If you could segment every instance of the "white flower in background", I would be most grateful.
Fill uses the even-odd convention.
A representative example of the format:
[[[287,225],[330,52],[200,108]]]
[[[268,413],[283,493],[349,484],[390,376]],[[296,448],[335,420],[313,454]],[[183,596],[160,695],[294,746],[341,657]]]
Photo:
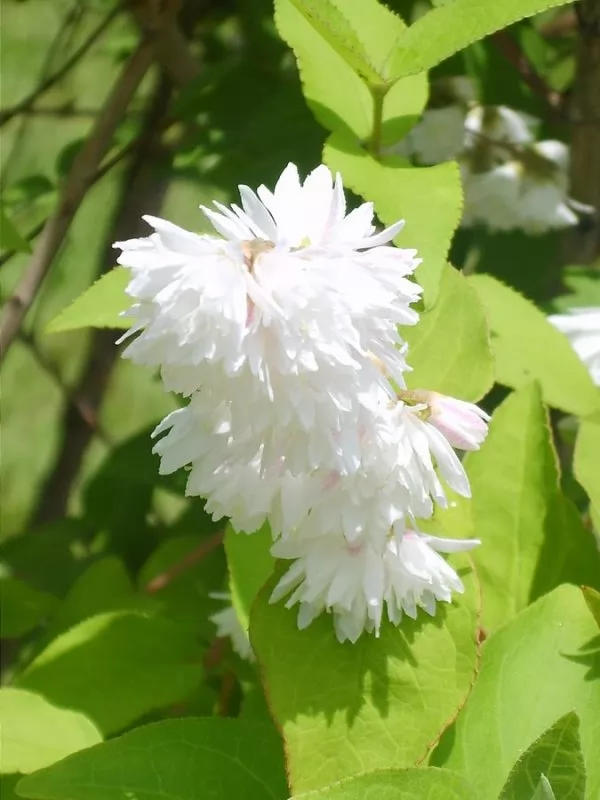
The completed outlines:
[[[589,370],[592,379],[596,385],[600,386],[600,307],[571,308],[567,314],[554,315],[549,317],[549,321],[560,331],[568,337],[574,350]]]
[[[392,624],[399,624],[403,614],[415,619],[419,607],[431,615],[435,613],[437,601],[451,602],[452,592],[463,592],[463,585],[455,571],[438,553],[468,550],[479,544],[477,540],[441,539],[409,530],[400,538],[391,536],[380,551],[365,539],[350,544],[340,535],[330,535],[281,540],[273,546],[273,553],[281,559],[296,559],[272,592],[271,603],[289,595],[285,606],[299,605],[298,626],[303,630],[323,611],[332,612],[337,639],[342,642],[348,640],[355,642],[364,630],[379,634],[385,609]]]
[[[421,119],[407,135],[404,146],[407,152],[413,154],[418,162],[425,165],[432,165],[453,159],[463,150],[464,140],[466,109],[459,105],[449,105],[444,107],[426,110]]]
[[[243,628],[231,603],[229,595],[222,593],[212,593],[211,598],[222,600],[227,602],[227,606],[209,617],[217,629],[217,637],[230,639],[233,650],[242,658],[249,661],[254,661],[255,657],[251,647],[247,632]]]
[[[490,417],[487,413],[474,404],[435,392],[422,390],[402,391],[401,396],[408,400],[412,400],[425,405],[428,411],[427,422],[441,432],[449,444],[454,448],[462,450],[477,450],[487,436]]]
[[[479,172],[472,170],[470,157],[466,154],[461,161],[465,203],[462,223],[464,227],[479,223],[485,224],[493,230],[507,230],[522,229],[533,234],[578,224],[578,218],[570,206],[567,192],[568,182],[568,149],[563,143],[555,141],[542,141],[524,150],[520,160],[511,160],[490,169]]]
[[[468,112],[465,119],[464,146],[467,150],[480,146],[487,147],[493,156],[496,163],[502,163],[510,158],[510,152],[506,145],[515,146],[526,145],[533,141],[532,129],[536,122],[534,118],[504,106],[485,106],[477,105]]]

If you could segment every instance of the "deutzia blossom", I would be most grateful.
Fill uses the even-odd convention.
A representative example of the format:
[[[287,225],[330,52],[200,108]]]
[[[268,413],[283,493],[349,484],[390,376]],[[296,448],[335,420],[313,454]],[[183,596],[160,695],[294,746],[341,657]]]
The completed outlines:
[[[437,601],[450,602],[452,592],[462,593],[463,585],[455,571],[438,553],[468,550],[479,544],[478,540],[462,540],[442,539],[410,530],[399,537],[389,537],[381,552],[364,538],[351,544],[339,535],[282,540],[274,546],[273,553],[280,558],[296,560],[273,590],[271,601],[275,602],[289,595],[285,606],[299,605],[298,626],[305,629],[323,610],[332,613],[337,639],[355,642],[364,630],[379,634],[385,609],[392,624],[399,624],[403,614],[416,619],[418,607],[434,615]]]
[[[406,151],[413,154],[419,163],[427,165],[436,164],[453,159],[461,152],[464,143],[466,110],[458,105],[449,105],[444,107],[425,110],[422,118],[408,134],[405,146]]]
[[[501,163],[507,159],[507,150],[503,145],[510,145],[515,146],[528,144],[533,141],[532,129],[535,124],[535,119],[504,106],[486,106],[476,105],[468,113],[465,120],[465,131],[464,144],[467,149],[476,147],[480,145],[487,146],[496,163]]]
[[[296,168],[289,164],[272,191],[239,187],[243,205],[203,210],[221,236],[195,235],[161,219],[147,218],[156,232],[146,238],[120,243],[120,262],[133,272],[128,291],[134,303],[126,315],[134,321],[125,355],[137,362],[159,367],[166,388],[190,397],[186,405],[167,416],[154,431],[162,475],[188,467],[187,495],[201,495],[214,518],[228,517],[235,529],[249,534],[268,522],[274,539],[273,554],[296,560],[274,594],[294,590],[290,603],[299,602],[302,627],[323,610],[333,610],[338,638],[355,640],[364,629],[379,632],[383,607],[396,625],[404,613],[414,616],[418,605],[433,613],[436,600],[450,601],[451,592],[463,589],[455,573],[436,552],[446,547],[439,540],[413,533],[418,519],[431,517],[436,505],[446,506],[446,486],[465,496],[471,495],[467,476],[452,446],[460,439],[470,445],[486,435],[473,424],[473,414],[485,429],[485,414],[462,409],[461,427],[440,425],[429,399],[402,398],[407,350],[398,327],[417,323],[418,314],[411,307],[422,291],[410,278],[419,262],[415,251],[389,246],[402,222],[376,234],[369,202],[346,215],[342,183],[321,165],[301,184]],[[212,617],[222,633],[240,638],[231,608]],[[476,542],[450,544],[450,550],[473,546]]]
[[[560,331],[568,337],[574,350],[589,370],[592,379],[596,385],[600,386],[600,307],[571,308],[567,314],[549,316],[549,321]]]

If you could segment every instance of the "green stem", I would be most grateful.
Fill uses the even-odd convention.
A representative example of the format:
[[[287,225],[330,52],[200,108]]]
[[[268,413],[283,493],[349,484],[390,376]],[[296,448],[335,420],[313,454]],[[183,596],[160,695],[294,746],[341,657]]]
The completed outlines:
[[[385,96],[387,92],[387,87],[381,86],[372,86],[371,91],[373,102],[373,124],[369,149],[375,159],[379,160],[381,153],[383,114],[383,108]]]

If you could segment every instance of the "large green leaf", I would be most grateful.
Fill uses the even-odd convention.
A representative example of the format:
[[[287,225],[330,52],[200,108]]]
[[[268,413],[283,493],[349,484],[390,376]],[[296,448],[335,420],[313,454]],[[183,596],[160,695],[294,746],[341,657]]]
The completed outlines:
[[[536,14],[548,8],[562,4],[562,0],[489,0],[453,0],[421,16],[399,39],[389,57],[389,71],[396,78],[427,70],[476,41],[523,18]]]
[[[353,777],[322,789],[299,795],[294,795],[291,800],[342,800],[414,800],[476,800],[475,794],[464,778],[448,770],[429,768],[411,768],[403,770],[382,770]]]
[[[54,706],[38,694],[16,688],[4,687],[0,689],[0,726],[2,730],[2,749],[0,761],[0,771],[6,774],[15,773],[29,773],[59,761],[72,753],[92,746],[101,741],[102,737],[92,722],[85,716],[78,712]]]
[[[57,603],[57,598],[46,592],[41,592],[18,580],[11,578],[1,578],[0,583],[0,605],[1,617],[0,634],[1,638],[16,638],[24,635],[37,626],[51,611]]]
[[[215,718],[194,718],[171,720],[141,727],[26,778],[19,783],[18,789],[20,796],[34,800],[154,800],[233,800],[244,798],[255,800],[281,800],[288,796],[281,743],[273,728],[235,719]]]
[[[335,134],[327,141],[324,151],[324,160],[331,168],[340,172],[346,185],[359,194],[373,201],[379,218],[387,225],[402,219],[406,219],[406,226],[394,240],[401,247],[416,248],[423,263],[417,268],[416,277],[424,289],[425,305],[429,307],[435,303],[452,236],[461,216],[462,192],[459,171],[456,164],[451,162],[431,167],[422,168],[410,167],[399,157],[388,156],[379,161],[343,135]]]
[[[178,626],[161,617],[149,617],[133,612],[114,612],[96,615],[82,622],[57,638],[31,663],[15,682],[20,687],[41,693],[54,703],[79,710],[86,714],[107,734],[120,730],[147,712],[185,700],[197,686],[201,678],[200,652],[190,636]]]
[[[375,109],[371,91],[348,61],[299,8],[300,3],[295,0],[275,0],[275,20],[280,34],[293,50],[297,59],[306,99],[317,120],[329,131],[348,131],[356,138],[365,141],[371,136]],[[403,21],[375,0],[348,0],[337,4],[338,14],[343,13],[347,25],[360,32],[361,47],[373,62],[379,61],[384,51],[405,28]],[[396,142],[425,107],[428,92],[426,74],[413,76],[398,82],[387,91],[382,108],[382,144]],[[337,8],[331,2],[329,8]]]
[[[230,525],[226,530],[225,539],[225,547],[229,572],[229,580],[232,602],[239,620],[243,627],[248,631],[250,610],[259,591],[273,572],[275,561],[269,550],[272,544],[272,538],[269,526],[265,525],[258,531],[250,535],[235,532]]]
[[[480,451],[468,454],[465,464],[473,492],[472,509],[475,530],[482,543],[473,554],[482,588],[483,600],[483,621],[486,628],[494,629],[514,616],[534,599],[562,582],[589,583],[600,580],[600,558],[592,534],[585,530],[577,514],[560,491],[557,462],[551,441],[546,409],[542,405],[538,384],[532,384],[510,395],[495,411],[487,439]]]
[[[297,629],[296,614],[279,603],[270,606],[268,599],[274,585],[271,580],[260,593],[251,612],[250,640],[262,669],[263,682],[271,712],[284,735],[290,784],[294,793],[316,789],[356,773],[377,769],[406,767],[420,763],[465,701],[474,677],[477,662],[476,627],[478,593],[470,570],[466,572],[466,594],[450,606],[440,607],[434,620],[421,613],[416,621],[404,618],[399,628],[384,623],[379,639],[366,634],[355,644],[340,644],[335,637],[331,619],[325,614],[303,631]]]
[[[130,274],[128,270],[122,267],[116,267],[100,278],[88,289],[63,310],[46,328],[47,333],[56,333],[89,327],[104,328],[126,329],[130,327],[131,322],[119,315],[130,307],[131,302],[125,293],[125,289],[130,279]]]
[[[586,491],[593,506],[600,510],[600,420],[582,420],[577,436],[574,455],[574,470],[576,478]]]
[[[569,413],[581,416],[587,416],[600,408],[600,393],[593,383],[585,367],[571,347],[566,337],[554,328],[537,308],[515,291],[488,275],[473,275],[469,280],[475,288],[487,312],[491,333],[491,342],[496,361],[496,377],[498,382],[516,389],[535,380],[539,381],[544,402]]]
[[[453,747],[445,759],[441,755],[436,761],[463,774],[473,785],[481,800],[496,800],[517,760],[558,718],[574,710],[580,718],[580,735],[587,776],[587,797],[591,800],[600,795],[600,761],[597,757],[600,747],[600,683],[598,679],[600,659],[596,624],[586,605],[580,590],[571,586],[562,586],[521,612],[515,619],[492,635],[484,644],[480,671],[469,700],[457,720]]]
[[[542,776],[546,778],[554,791],[561,800],[582,800],[585,796],[585,771],[579,735],[579,721],[576,713],[570,712],[562,717],[548,730],[543,733],[519,759],[511,772],[498,800],[519,800],[533,796]]]
[[[476,401],[486,394],[493,384],[493,359],[491,354],[485,313],[476,293],[460,273],[449,265],[445,265],[442,275],[438,299],[433,307],[423,313],[417,326],[402,328],[402,335],[409,344],[409,362],[414,370],[406,375],[409,388],[424,388],[471,401]]]

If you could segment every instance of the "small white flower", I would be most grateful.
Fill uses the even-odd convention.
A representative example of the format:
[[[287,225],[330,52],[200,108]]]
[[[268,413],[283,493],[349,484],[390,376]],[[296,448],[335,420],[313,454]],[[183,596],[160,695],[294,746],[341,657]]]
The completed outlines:
[[[441,108],[430,109],[425,111],[422,118],[409,133],[406,140],[408,152],[412,153],[418,162],[427,165],[437,164],[455,158],[463,148],[466,110],[459,105],[449,105]]]
[[[574,350],[589,370],[592,379],[596,385],[600,386],[600,307],[571,308],[567,314],[549,316],[549,321],[560,331],[568,337]]]
[[[465,401],[435,392],[422,390],[403,391],[402,397],[424,404],[428,410],[427,421],[443,434],[445,438],[453,448],[464,450],[477,450],[485,439],[487,435],[490,416],[476,405]]]
[[[497,163],[501,163],[511,158],[509,149],[503,145],[519,146],[531,143],[533,139],[532,129],[536,123],[534,118],[504,106],[482,106],[478,105],[471,109],[466,116],[465,124],[464,145],[466,149],[475,148],[481,146],[489,149]]]
[[[255,657],[251,647],[248,635],[240,623],[233,607],[230,603],[230,597],[226,594],[218,593],[214,593],[210,596],[216,599],[224,600],[229,603],[225,608],[211,615],[210,620],[216,625],[218,638],[229,638],[233,649],[243,660],[254,661]]]
[[[271,550],[279,558],[294,559],[294,563],[281,579],[272,594],[271,603],[289,595],[286,607],[299,605],[298,626],[303,630],[323,611],[332,612],[337,640],[355,642],[364,630],[379,634],[385,609],[389,620],[397,626],[404,614],[415,619],[419,606],[433,616],[437,601],[450,602],[452,592],[463,592],[463,586],[457,574],[438,553],[468,550],[480,543],[476,540],[441,539],[407,530],[402,536],[390,535],[382,548],[376,548],[369,540],[363,539],[349,544],[342,535],[326,535],[311,539],[300,537],[278,541]]]

